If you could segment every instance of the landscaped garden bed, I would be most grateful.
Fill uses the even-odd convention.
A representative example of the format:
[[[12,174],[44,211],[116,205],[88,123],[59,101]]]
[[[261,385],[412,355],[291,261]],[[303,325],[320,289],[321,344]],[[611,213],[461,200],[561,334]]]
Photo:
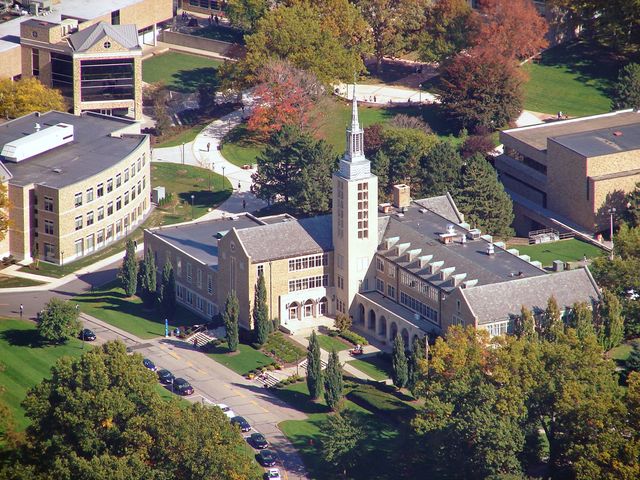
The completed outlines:
[[[271,334],[266,342],[261,349],[264,353],[274,358],[279,362],[285,364],[291,364],[296,363],[306,357],[307,352],[305,348],[288,338],[281,332],[278,331]]]

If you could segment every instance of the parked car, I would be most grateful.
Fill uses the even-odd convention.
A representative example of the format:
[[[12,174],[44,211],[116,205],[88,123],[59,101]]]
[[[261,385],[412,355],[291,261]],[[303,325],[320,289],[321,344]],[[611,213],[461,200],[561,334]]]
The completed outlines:
[[[230,407],[225,404],[215,404],[216,407],[220,408],[225,415],[230,419],[237,417],[235,413]]]
[[[242,432],[247,432],[251,430],[251,427],[247,421],[241,416],[236,416],[232,418],[231,419],[231,423],[234,425],[238,425],[240,428]]]
[[[84,329],[80,332],[79,337],[81,340],[90,341],[94,341],[96,340],[96,336],[94,332],[92,330],[88,329]]]
[[[265,474],[264,476],[266,480],[282,480],[282,477],[278,468],[270,468]]]
[[[274,466],[277,462],[277,453],[271,450],[265,449],[259,452],[257,457],[260,464],[265,467],[270,467]]]
[[[258,449],[264,449],[268,447],[268,443],[266,439],[261,433],[256,432],[251,434],[248,438],[249,443],[255,448]]]
[[[143,361],[143,365],[148,369],[155,372],[157,369],[157,368],[154,363],[154,362],[147,358],[144,358]]]
[[[178,394],[185,396],[192,395],[195,391],[188,381],[183,378],[176,378],[173,382],[173,391]]]
[[[161,383],[164,384],[171,384],[175,381],[175,377],[170,371],[165,369],[162,369],[157,371],[158,378]]]

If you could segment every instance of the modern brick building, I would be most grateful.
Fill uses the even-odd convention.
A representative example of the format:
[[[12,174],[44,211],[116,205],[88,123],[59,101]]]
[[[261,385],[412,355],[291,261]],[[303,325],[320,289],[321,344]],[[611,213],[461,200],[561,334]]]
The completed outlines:
[[[228,293],[234,290],[240,301],[240,326],[250,330],[255,287],[259,276],[264,276],[270,317],[279,317],[283,329],[291,331],[319,325],[339,313],[351,315],[355,328],[368,337],[390,345],[395,335],[401,335],[407,345],[415,338],[441,334],[451,325],[474,325],[496,335],[509,332],[523,304],[540,314],[552,293],[566,313],[575,302],[597,302],[599,291],[587,268],[549,274],[541,266],[467,225],[449,195],[412,201],[407,185],[395,186],[393,204],[377,205],[378,184],[363,153],[363,134],[354,103],[351,125],[347,128],[347,149],[333,178],[333,214],[299,220],[287,215],[257,218],[247,214],[222,219],[162,227],[145,231],[145,245],[151,248],[160,272],[167,261],[171,261],[176,273],[178,301],[208,319],[222,310]]]
[[[145,218],[150,209],[150,147],[148,135],[141,135],[138,122],[87,112],[79,116],[58,112],[49,112],[44,114],[33,113],[0,125],[0,171],[8,188],[10,228],[5,239],[0,246],[0,256],[12,255],[19,260],[31,260],[36,253],[41,260],[56,264],[66,264],[103,248],[126,235]]]
[[[513,197],[516,216],[515,228],[521,234],[547,227],[563,230],[563,226],[569,226],[590,233],[608,228],[609,216],[607,212],[611,206],[621,210],[624,193],[630,191],[640,179],[640,113],[628,110],[505,130],[499,135],[504,146],[504,154],[496,158],[495,165],[508,193]]]

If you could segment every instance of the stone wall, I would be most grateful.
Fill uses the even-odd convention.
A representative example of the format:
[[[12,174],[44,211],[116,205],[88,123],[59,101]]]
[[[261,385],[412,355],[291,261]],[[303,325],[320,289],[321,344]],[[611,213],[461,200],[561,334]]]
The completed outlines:
[[[162,31],[159,36],[159,40],[167,44],[197,49],[218,54],[218,55],[233,58],[240,58],[244,52],[244,48],[235,44],[182,33],[166,31]]]

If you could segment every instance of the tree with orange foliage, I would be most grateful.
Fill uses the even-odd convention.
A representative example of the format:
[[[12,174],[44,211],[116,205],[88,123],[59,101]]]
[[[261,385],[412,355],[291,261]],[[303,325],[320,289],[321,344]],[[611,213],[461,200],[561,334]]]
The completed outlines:
[[[259,75],[259,83],[253,94],[257,103],[248,122],[248,130],[252,132],[257,139],[263,140],[268,139],[273,132],[278,131],[285,125],[291,125],[303,130],[309,126],[312,116],[312,111],[316,103],[324,95],[324,88],[322,84],[313,73],[296,68],[287,61],[279,60],[274,60],[267,63]]]
[[[510,58],[525,59],[537,54],[549,44],[545,37],[548,30],[547,22],[539,13],[532,0],[481,0],[480,5],[480,11],[484,19],[479,28],[475,43],[480,48],[486,48]]]

